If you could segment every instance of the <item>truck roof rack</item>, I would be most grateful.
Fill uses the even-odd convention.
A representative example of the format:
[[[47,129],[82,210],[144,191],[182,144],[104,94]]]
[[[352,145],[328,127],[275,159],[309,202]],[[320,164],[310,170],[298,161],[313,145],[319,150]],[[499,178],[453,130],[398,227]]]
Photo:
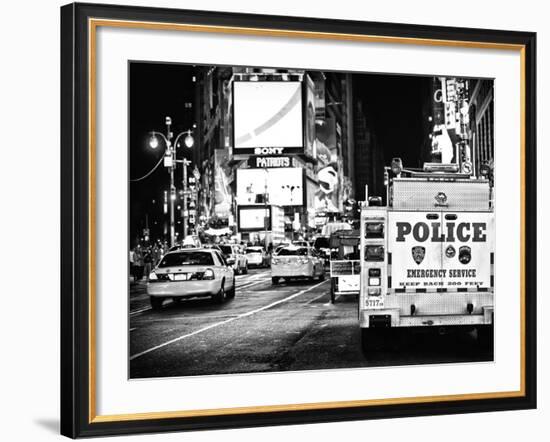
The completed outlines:
[[[424,163],[424,167],[422,169],[418,168],[411,168],[403,169],[401,173],[413,178],[433,178],[437,177],[442,178],[467,179],[472,178],[471,174],[464,173],[460,173],[459,165],[455,163],[451,163],[447,164],[443,163]]]

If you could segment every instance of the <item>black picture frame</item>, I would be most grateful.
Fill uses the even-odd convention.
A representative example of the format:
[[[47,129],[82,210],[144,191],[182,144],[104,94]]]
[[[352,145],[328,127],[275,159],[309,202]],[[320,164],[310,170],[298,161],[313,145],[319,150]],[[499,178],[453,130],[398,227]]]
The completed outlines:
[[[291,424],[447,414],[536,408],[536,243],[536,33],[495,30],[289,17],[127,6],[82,4],[75,3],[61,7],[61,282],[61,434],[72,438],[109,435]],[[436,402],[418,402],[310,409],[297,409],[182,417],[159,417],[154,415],[149,418],[109,420],[97,419],[94,414],[94,398],[90,393],[95,386],[89,370],[93,354],[90,350],[94,304],[89,301],[94,285],[90,270],[94,265],[95,244],[88,239],[93,220],[90,211],[91,190],[89,139],[94,134],[90,132],[89,23],[90,18],[157,23],[176,23],[304,32],[372,36],[451,42],[456,45],[477,43],[483,45],[514,45],[521,51],[524,87],[523,134],[524,163],[522,191],[524,198],[523,216],[524,268],[522,284],[524,293],[523,376],[522,394],[511,397],[488,397],[464,400],[440,400]]]

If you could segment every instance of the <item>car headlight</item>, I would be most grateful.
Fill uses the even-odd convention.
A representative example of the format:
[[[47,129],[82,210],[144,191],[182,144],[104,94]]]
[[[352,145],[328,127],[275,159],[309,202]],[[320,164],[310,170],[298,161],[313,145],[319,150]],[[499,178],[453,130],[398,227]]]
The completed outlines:
[[[271,263],[274,264],[278,264],[279,262],[280,261],[276,258],[272,258]]]
[[[148,277],[149,281],[154,281],[158,280],[158,278],[156,274],[157,273],[151,272]]]

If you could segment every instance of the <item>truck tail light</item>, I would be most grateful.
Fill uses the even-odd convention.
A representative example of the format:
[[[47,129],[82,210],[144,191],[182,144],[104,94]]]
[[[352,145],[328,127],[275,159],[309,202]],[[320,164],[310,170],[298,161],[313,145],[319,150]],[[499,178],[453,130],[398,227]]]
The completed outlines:
[[[381,281],[379,277],[369,277],[368,281],[368,285],[371,286],[380,286]]]
[[[380,296],[381,294],[381,289],[379,288],[368,288],[367,292],[368,296]]]
[[[368,261],[383,261],[384,259],[384,247],[382,246],[374,245],[370,245],[365,247],[365,260]]]
[[[372,238],[383,238],[384,236],[384,223],[382,222],[369,222],[365,224],[365,237],[369,239]]]

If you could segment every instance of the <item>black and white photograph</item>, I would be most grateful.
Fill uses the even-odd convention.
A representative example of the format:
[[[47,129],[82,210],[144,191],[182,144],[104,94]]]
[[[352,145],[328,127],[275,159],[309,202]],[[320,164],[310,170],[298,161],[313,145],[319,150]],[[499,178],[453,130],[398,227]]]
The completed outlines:
[[[310,70],[276,67],[202,65],[133,61],[128,62],[129,133],[128,230],[129,379],[432,364],[493,362],[495,250],[494,81],[490,78],[466,78],[440,74],[429,76]]]
[[[461,442],[523,440],[527,434],[546,434],[550,416],[544,367],[550,367],[549,322],[543,318],[550,305],[544,289],[550,244],[544,221],[550,217],[543,190],[550,187],[547,113],[550,36],[546,3],[526,0],[514,8],[468,0],[445,7],[440,1],[333,2],[186,0],[91,1],[32,0],[3,4],[2,50],[3,222],[2,408],[6,411],[0,439],[10,442],[110,437],[114,441],[332,442],[346,436],[354,439]]]

